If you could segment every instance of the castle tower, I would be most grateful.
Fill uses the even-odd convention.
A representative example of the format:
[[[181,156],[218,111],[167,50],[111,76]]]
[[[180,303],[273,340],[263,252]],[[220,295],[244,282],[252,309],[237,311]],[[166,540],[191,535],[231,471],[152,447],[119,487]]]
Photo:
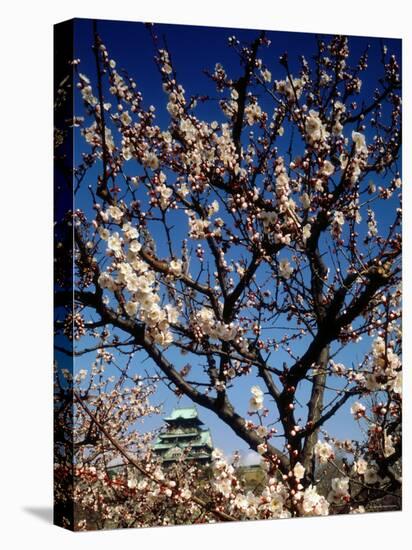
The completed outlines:
[[[170,464],[178,460],[183,452],[190,446],[190,450],[187,459],[195,461],[202,464],[210,463],[213,446],[210,430],[204,427],[203,422],[199,419],[197,410],[195,406],[183,408],[175,408],[172,412],[170,416],[163,418],[166,424],[164,429],[160,433],[155,443],[154,448],[155,453],[162,458],[164,465]]]

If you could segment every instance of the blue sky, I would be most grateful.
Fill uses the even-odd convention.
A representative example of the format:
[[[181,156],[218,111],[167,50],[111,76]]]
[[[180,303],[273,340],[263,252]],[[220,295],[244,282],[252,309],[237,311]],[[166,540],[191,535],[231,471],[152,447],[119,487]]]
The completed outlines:
[[[220,62],[234,79],[240,72],[239,63],[232,49],[227,46],[227,37],[234,35],[243,42],[249,42],[257,36],[257,31],[193,26],[163,25],[155,24],[155,31],[159,38],[165,37],[179,81],[185,88],[187,97],[197,93],[207,94],[212,98],[221,99],[214,85],[202,70],[213,70],[215,63]],[[98,21],[98,30],[112,58],[116,60],[118,69],[125,68],[134,79],[142,93],[146,107],[151,104],[156,106],[156,123],[161,127],[167,127],[170,118],[166,110],[166,96],[162,90],[160,76],[153,61],[154,49],[148,32],[142,23]],[[297,74],[299,57],[303,53],[309,61],[316,51],[316,34],[267,31],[267,36],[272,42],[269,49],[264,49],[262,55],[275,80],[285,79],[284,69],[278,63],[278,57],[287,50],[292,74]],[[371,44],[368,69],[361,77],[363,82],[361,97],[370,97],[382,72],[380,64],[380,38],[350,37],[351,60],[357,60],[364,50],[367,44]],[[75,20],[75,57],[81,60],[79,70],[95,81],[95,67],[91,46],[93,41],[92,20]],[[201,418],[211,429],[215,445],[229,454],[235,449],[247,450],[247,446],[210,412],[198,407]],[[358,430],[349,413],[349,404],[343,409],[343,414],[329,422],[326,428],[340,437],[357,437]],[[230,396],[235,405],[241,406],[241,413],[245,412],[250,386],[257,381],[252,376],[239,380],[236,390]],[[206,121],[223,120],[217,102],[213,100],[197,108],[196,115]],[[356,346],[351,346],[339,355],[339,360],[348,365],[361,359],[362,355],[369,345],[366,340]],[[165,386],[160,385],[156,398],[164,403],[165,415],[177,404],[178,400]],[[394,208],[388,208],[389,202],[377,206],[377,218],[382,227],[391,222]],[[77,196],[77,206],[92,215],[86,181],[84,187]],[[385,39],[389,52],[394,52],[400,61],[401,40]],[[181,366],[190,361],[190,356],[181,357],[176,351],[168,351],[168,357]],[[89,367],[94,358],[91,354],[76,360],[76,370]],[[181,224],[175,231],[175,237],[178,242],[185,237],[186,227]],[[270,111],[274,107],[263,95],[259,102],[264,110]],[[76,114],[82,114],[82,102],[78,93],[75,105]],[[78,156],[87,149],[79,139],[76,143],[76,152]],[[158,427],[161,419],[155,418],[146,423],[147,428]],[[96,177],[97,169],[92,169],[88,176],[90,182]],[[280,354],[276,358],[277,365],[288,358]],[[191,403],[185,396],[178,403],[182,406]],[[160,249],[162,236],[157,234]],[[285,136],[285,151],[289,143]],[[372,134],[367,132],[367,139],[371,139]],[[142,367],[149,368],[148,361]],[[136,356],[136,366],[140,359]]]

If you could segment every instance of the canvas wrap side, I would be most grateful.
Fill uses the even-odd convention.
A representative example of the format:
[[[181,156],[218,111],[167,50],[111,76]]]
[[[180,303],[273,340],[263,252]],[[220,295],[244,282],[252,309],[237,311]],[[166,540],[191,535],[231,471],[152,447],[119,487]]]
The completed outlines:
[[[73,66],[71,62],[74,56],[74,19],[54,25],[54,209],[54,318],[55,324],[67,324],[73,309],[73,229],[70,219],[74,210],[73,179],[73,126],[66,123],[73,118]],[[75,517],[73,498],[74,485],[73,465],[73,388],[69,377],[62,376],[63,369],[74,375],[73,339],[70,335],[70,326],[67,331],[58,333],[54,339],[54,485],[54,524],[74,531]],[[72,351],[70,355],[60,353],[61,348]],[[64,492],[58,496],[57,491]]]

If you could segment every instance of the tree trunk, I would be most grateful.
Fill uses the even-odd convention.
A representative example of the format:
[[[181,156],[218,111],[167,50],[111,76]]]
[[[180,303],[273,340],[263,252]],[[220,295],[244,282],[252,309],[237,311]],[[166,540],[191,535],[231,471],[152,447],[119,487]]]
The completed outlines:
[[[320,373],[314,377],[311,395],[308,405],[308,425],[315,424],[319,419],[322,413],[324,397],[325,386],[327,375],[327,367],[329,359],[329,346],[325,346],[322,350],[319,357],[318,366]],[[313,482],[315,463],[313,459],[313,450],[318,438],[319,427],[308,434],[305,441],[302,453],[302,463],[306,470],[307,479]]]

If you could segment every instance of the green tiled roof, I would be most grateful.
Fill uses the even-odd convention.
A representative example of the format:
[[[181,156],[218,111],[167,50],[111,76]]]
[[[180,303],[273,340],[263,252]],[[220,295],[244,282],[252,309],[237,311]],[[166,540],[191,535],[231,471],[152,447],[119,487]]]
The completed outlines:
[[[212,440],[211,438],[211,434],[210,430],[205,430],[201,432],[200,433],[200,440],[199,445],[206,445],[210,447],[211,448],[213,448]]]
[[[196,453],[198,454],[189,457],[189,459],[193,459],[198,460],[203,459],[211,461],[210,460],[210,455],[206,453]],[[163,458],[163,462],[166,463],[175,462],[176,458],[177,457],[172,456],[170,457],[166,456]]]
[[[158,450],[167,449],[173,446],[168,442],[163,442],[159,439],[157,439],[154,446],[155,450]]]
[[[196,437],[198,435],[198,431],[194,430],[186,432],[175,430],[170,430],[172,431],[168,431],[158,434],[162,438],[160,439],[166,440],[170,438],[172,439],[181,438],[183,439]]]
[[[175,408],[172,412],[170,416],[163,419],[166,421],[173,421],[179,419],[189,420],[193,419],[197,419],[199,423],[203,423],[198,419],[198,413],[196,408],[194,407],[187,407],[185,408]]]
[[[210,430],[199,431],[199,436],[198,440],[193,440],[186,442],[182,441],[178,444],[172,441],[168,441],[162,440],[160,436],[156,439],[154,447],[155,450],[163,450],[176,447],[177,446],[186,447],[189,445],[194,448],[204,446],[208,446],[211,450],[213,447],[211,435]]]

